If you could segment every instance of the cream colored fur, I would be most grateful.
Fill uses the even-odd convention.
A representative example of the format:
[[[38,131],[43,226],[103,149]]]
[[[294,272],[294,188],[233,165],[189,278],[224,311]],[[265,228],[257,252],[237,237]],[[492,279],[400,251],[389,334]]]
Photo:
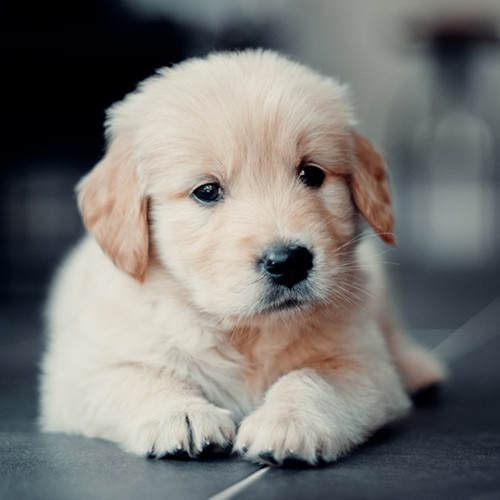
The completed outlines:
[[[407,394],[439,382],[443,376],[441,365],[400,331],[387,304],[383,277],[371,245],[359,234],[359,220],[362,216],[385,241],[393,244],[392,217],[384,162],[368,142],[352,130],[355,124],[345,87],[271,52],[250,51],[236,54],[216,54],[162,70],[109,110],[107,125],[108,149],[104,159],[78,185],[79,207],[89,232],[58,271],[48,305],[48,337],[41,378],[41,426],[45,431],[74,433],[113,440],[132,453],[159,457],[183,454],[195,457],[208,450],[217,453],[233,448],[251,460],[280,464],[292,459],[312,464],[335,461],[384,424],[405,414],[410,405]],[[315,257],[306,280],[290,289],[272,285],[256,264],[266,248],[277,243],[307,246]],[[193,197],[195,188],[208,183],[220,183],[224,196],[220,202],[205,206]],[[320,167],[326,175],[322,185],[313,189],[299,182],[299,166],[306,163]]]

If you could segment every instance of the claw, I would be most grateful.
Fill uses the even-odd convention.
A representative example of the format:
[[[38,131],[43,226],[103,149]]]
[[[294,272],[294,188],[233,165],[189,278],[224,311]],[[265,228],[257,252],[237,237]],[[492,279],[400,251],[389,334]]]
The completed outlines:
[[[213,456],[217,454],[217,446],[214,442],[207,439],[205,439],[202,444],[202,448],[198,454],[197,453],[197,458],[208,458]]]
[[[231,453],[232,449],[232,444],[228,443],[224,445],[219,444],[206,438],[203,442],[203,446],[201,450],[197,455],[197,458],[202,459],[212,458],[214,457],[227,455]]]
[[[275,459],[273,449],[268,449],[270,450],[260,452],[258,456],[265,463],[269,465],[275,466],[278,465],[278,461]]]
[[[163,455],[162,459],[183,460],[188,460],[190,457],[188,451],[184,449],[185,448],[181,445],[177,445],[177,447]]]

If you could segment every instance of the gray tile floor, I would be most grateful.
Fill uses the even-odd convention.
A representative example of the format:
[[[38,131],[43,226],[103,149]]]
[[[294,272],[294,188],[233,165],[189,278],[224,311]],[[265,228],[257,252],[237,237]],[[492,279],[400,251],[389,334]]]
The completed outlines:
[[[36,366],[42,347],[38,302],[13,302],[0,304],[0,499],[140,499],[144,498],[173,499],[321,499],[325,498],[354,499],[500,499],[500,283],[497,276],[455,275],[447,277],[407,273],[395,278],[402,309],[414,334],[448,360],[452,373],[438,400],[419,405],[407,419],[379,433],[350,456],[336,464],[317,469],[291,470],[262,468],[234,457],[208,461],[153,461],[125,454],[111,443],[70,436],[40,434],[36,428]]]

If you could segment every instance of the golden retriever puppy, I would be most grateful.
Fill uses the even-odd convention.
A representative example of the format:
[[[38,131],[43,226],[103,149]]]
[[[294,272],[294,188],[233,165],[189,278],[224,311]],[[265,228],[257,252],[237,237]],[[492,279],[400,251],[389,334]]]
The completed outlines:
[[[112,440],[130,452],[153,457],[195,457],[234,450],[250,460],[282,465],[291,460],[312,464],[335,461],[389,421],[405,415],[410,405],[408,394],[439,382],[444,374],[439,363],[400,332],[386,303],[383,280],[373,251],[359,233],[363,217],[383,241],[393,245],[393,220],[385,164],[369,142],[354,131],[355,123],[345,87],[271,51],[214,54],[160,70],[107,112],[107,154],[77,186],[79,208],[89,233],[68,258],[55,279],[48,307],[48,339],[41,377],[41,425],[44,431],[75,433]]]

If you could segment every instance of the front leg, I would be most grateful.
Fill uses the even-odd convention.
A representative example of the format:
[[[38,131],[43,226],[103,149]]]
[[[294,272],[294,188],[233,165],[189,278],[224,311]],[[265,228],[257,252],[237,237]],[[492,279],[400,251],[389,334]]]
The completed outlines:
[[[409,407],[410,403],[400,383],[396,373],[390,364],[382,364],[377,372],[372,374],[354,371],[321,374],[309,368],[294,371],[282,377],[270,388],[261,407],[243,421],[238,432],[235,449],[248,459],[275,465],[280,465],[296,461],[314,465],[320,462],[333,462],[364,441],[371,433],[390,421],[403,415]]]
[[[148,369],[141,367],[130,367],[125,370],[130,377],[130,384],[122,385],[128,395],[123,394],[120,398],[127,397],[126,412],[122,414],[118,424],[122,429],[122,436],[117,440],[128,451],[154,458],[175,457],[186,457],[195,458],[206,453],[222,453],[230,450],[235,433],[235,426],[230,411],[217,407],[206,400],[198,387],[167,372]]]
[[[103,366],[90,373],[74,374],[75,384],[64,374],[50,370],[50,366],[46,367],[46,374],[42,380],[42,427],[45,431],[79,433],[92,437],[97,437],[114,441],[127,451],[144,456],[160,458],[167,457],[195,457],[208,453],[212,454],[230,451],[235,433],[235,426],[230,411],[216,406],[207,401],[198,387],[168,371],[135,363],[123,363],[116,365]]]

